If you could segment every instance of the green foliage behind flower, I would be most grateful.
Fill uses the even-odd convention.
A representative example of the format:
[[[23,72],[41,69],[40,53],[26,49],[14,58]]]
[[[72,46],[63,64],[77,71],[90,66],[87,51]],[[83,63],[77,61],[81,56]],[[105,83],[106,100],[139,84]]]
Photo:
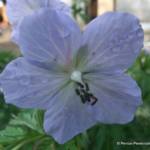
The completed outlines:
[[[87,15],[87,10],[88,8],[87,7],[90,1],[88,0],[81,0],[83,1],[79,0],[73,0],[72,9],[73,16],[77,19],[77,17],[79,17],[85,22],[83,23],[88,23],[90,20],[90,16]]]
[[[144,100],[144,103],[137,111],[135,119],[130,123],[126,125],[105,125],[103,124],[95,126],[84,133],[79,135],[66,144],[62,145],[57,144],[53,139],[45,134],[42,127],[43,117],[43,111],[37,110],[21,110],[14,107],[15,106],[5,104],[3,97],[1,94],[0,105],[0,150],[150,150],[149,146],[140,146],[134,145],[130,146],[126,145],[117,145],[117,142],[150,142],[150,130],[149,132],[150,124],[150,56],[143,51],[133,66],[128,71],[131,76],[136,79],[137,83],[141,87],[143,100]],[[7,63],[15,57],[13,54],[6,52],[2,52],[0,55],[0,70],[2,70]]]
[[[18,111],[18,110],[15,106],[11,106],[4,103],[4,99],[2,94],[0,92],[0,129],[4,128],[9,121],[9,120],[11,117],[12,111],[15,115]],[[4,69],[5,65],[13,59],[15,58],[15,55],[13,53],[7,52],[0,52],[0,72]]]

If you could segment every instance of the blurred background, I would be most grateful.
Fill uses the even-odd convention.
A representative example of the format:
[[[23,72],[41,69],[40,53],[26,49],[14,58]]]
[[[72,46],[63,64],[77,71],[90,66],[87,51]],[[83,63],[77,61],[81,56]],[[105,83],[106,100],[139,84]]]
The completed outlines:
[[[135,119],[130,123],[126,125],[102,125],[104,124],[97,125],[87,131],[87,132],[76,137],[64,145],[60,145],[55,142],[51,137],[47,137],[44,133],[42,128],[43,112],[39,110],[25,110],[17,108],[14,106],[5,104],[4,99],[2,94],[0,92],[0,150],[150,150],[150,53],[150,0],[62,0],[66,3],[72,8],[72,13],[73,15],[83,29],[86,24],[97,16],[107,11],[114,11],[129,12],[137,16],[140,20],[145,34],[145,38],[144,47],[140,55],[133,66],[127,72],[136,80],[142,91],[142,95],[144,103],[137,111]],[[19,48],[15,44],[11,42],[10,38],[11,30],[11,26],[7,17],[6,10],[7,1],[0,1],[0,73],[8,62],[20,55]],[[117,142],[149,142],[149,145],[118,145]]]

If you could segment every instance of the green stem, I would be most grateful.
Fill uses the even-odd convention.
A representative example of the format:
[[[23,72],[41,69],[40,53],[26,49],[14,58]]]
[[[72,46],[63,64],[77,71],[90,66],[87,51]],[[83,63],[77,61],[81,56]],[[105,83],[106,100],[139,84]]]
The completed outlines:
[[[33,147],[33,150],[38,150],[38,147],[45,141],[49,139],[46,137],[45,138],[39,139],[35,144]]]
[[[23,141],[13,148],[12,150],[19,150],[19,148],[20,148],[26,144],[41,138],[44,136],[42,135],[38,136],[37,136],[24,141]]]

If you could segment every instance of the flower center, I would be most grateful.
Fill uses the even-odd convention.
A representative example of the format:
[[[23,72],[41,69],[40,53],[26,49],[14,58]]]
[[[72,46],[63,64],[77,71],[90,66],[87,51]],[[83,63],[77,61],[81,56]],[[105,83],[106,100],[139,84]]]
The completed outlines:
[[[82,103],[85,104],[83,103],[88,103],[92,105],[94,105],[97,101],[98,100],[90,91],[90,89],[88,83],[85,83],[82,79],[82,73],[80,71],[76,70],[74,71],[73,71],[70,78],[72,78],[70,79],[76,83],[76,87],[75,91],[76,93],[80,98]]]
[[[83,83],[82,78],[82,73],[80,71],[76,70],[72,72],[71,76],[71,80],[72,80],[79,83]]]

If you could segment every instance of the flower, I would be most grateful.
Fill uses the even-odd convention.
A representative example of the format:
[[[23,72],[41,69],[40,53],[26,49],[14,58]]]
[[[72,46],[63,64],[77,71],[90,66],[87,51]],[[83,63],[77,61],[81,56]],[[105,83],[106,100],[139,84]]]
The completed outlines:
[[[55,140],[62,144],[69,140],[76,135],[84,131],[97,123],[122,124],[132,121],[135,112],[138,106],[142,104],[140,90],[135,81],[130,77],[124,73],[127,69],[134,61],[143,46],[143,31],[136,17],[127,13],[109,12],[98,17],[88,24],[83,34],[74,20],[68,15],[57,10],[51,10],[47,8],[44,8],[31,15],[24,18],[19,27],[19,43],[23,57],[18,58],[7,65],[7,66],[0,76],[0,84],[4,92],[6,102],[24,108],[38,108],[46,110],[44,120],[44,128],[47,134],[53,136]]]
[[[17,27],[21,21],[25,16],[30,15],[38,10],[38,9],[47,7],[53,9],[57,9],[69,14],[70,14],[70,9],[66,4],[59,0],[18,0],[7,0],[7,14],[9,18],[9,20],[13,28],[12,39],[16,44],[18,40],[18,32]]]

